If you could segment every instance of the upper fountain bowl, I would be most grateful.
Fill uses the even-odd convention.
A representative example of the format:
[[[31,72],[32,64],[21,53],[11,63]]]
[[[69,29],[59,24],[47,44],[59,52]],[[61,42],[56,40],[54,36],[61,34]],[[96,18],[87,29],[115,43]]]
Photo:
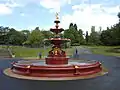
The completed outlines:
[[[62,32],[63,31],[65,30],[62,28],[51,28],[50,31],[52,31],[52,32],[57,34]]]
[[[53,44],[57,45],[63,43],[71,41],[70,39],[62,38],[52,38],[48,39],[44,39],[44,41],[49,41]]]

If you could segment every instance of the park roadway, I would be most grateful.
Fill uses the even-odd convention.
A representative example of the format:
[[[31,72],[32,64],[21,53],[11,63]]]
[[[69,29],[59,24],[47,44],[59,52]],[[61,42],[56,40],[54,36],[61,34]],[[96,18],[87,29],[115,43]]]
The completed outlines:
[[[21,60],[19,59],[8,59],[0,58],[0,90],[120,90],[120,57],[106,56],[101,55],[87,54],[80,54],[79,57],[80,59],[84,59],[95,60],[100,61],[109,71],[110,72],[106,75],[95,78],[89,79],[80,80],[60,81],[43,81],[27,80],[12,78],[7,76],[3,74],[3,70],[9,67],[10,67],[10,63],[14,61]]]

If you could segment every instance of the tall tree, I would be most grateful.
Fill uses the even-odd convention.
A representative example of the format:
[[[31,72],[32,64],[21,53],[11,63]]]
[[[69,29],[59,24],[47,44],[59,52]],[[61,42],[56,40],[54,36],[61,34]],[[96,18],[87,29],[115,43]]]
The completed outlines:
[[[73,27],[73,23],[70,23],[69,28]]]
[[[120,11],[118,14],[118,18],[120,19]]]
[[[81,29],[79,31],[75,29],[74,25],[73,27],[72,25],[70,28],[64,31],[64,37],[67,38],[71,39],[71,45],[78,45],[86,43],[85,42],[83,37],[83,33]],[[75,24],[76,27],[77,29],[77,26]]]
[[[35,30],[40,30],[39,27],[36,27]]]
[[[46,38],[50,38],[54,35],[49,31],[42,31],[41,32],[44,36],[44,38],[48,39]]]
[[[107,30],[102,31],[100,39],[102,41],[103,45],[111,45],[111,40],[112,38],[111,33],[108,27]]]
[[[22,44],[25,40],[25,38],[23,34],[21,32],[17,31],[13,28],[11,28],[7,35],[7,40],[9,41],[6,41],[10,44],[15,45],[22,45]]]
[[[25,42],[28,44],[32,45],[32,47],[40,47],[38,46],[42,45],[42,40],[43,42],[44,37],[40,30],[35,28],[35,30],[33,30],[29,36],[27,41]]]
[[[9,27],[6,27],[0,26],[0,44],[7,44],[7,34],[9,31]]]
[[[53,34],[49,31],[41,31],[41,32],[43,35],[45,39],[52,38],[53,36]],[[48,42],[44,41],[44,45],[47,46],[51,45],[51,43],[47,41]]]
[[[91,32],[95,32],[95,26],[91,26]]]
[[[74,24],[74,25],[75,30],[79,30],[77,28],[77,24]]]
[[[30,34],[30,31],[28,30],[23,30],[20,32],[24,35],[25,39],[26,40],[27,40]]]
[[[101,43],[100,40],[100,35],[97,31],[96,33],[94,26],[91,30],[91,31],[89,39],[89,43],[92,44],[99,45]]]
[[[85,35],[86,44],[88,44],[89,38],[88,31],[86,31],[86,37]]]
[[[83,36],[83,32],[82,29],[79,29],[78,33],[79,35],[79,43],[81,44],[85,44],[85,40]]]

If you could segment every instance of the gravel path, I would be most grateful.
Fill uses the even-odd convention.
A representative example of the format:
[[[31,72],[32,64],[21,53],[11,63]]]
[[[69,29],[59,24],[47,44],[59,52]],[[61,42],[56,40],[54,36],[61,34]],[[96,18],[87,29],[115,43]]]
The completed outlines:
[[[97,78],[82,80],[65,81],[40,81],[24,80],[18,79],[9,77],[4,75],[2,71],[7,68],[10,67],[10,63],[13,61],[20,60],[18,59],[0,59],[0,90],[120,90],[120,59],[119,57],[107,56],[100,55],[86,54],[80,54],[80,58],[85,59],[93,60],[97,60],[103,63],[104,66],[109,69],[109,71],[108,75],[105,75]]]

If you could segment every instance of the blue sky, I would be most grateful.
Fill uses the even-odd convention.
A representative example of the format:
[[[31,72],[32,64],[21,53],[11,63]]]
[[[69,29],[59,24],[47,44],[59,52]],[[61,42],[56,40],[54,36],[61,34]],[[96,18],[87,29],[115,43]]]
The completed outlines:
[[[60,16],[61,24],[60,26],[64,28],[68,28],[70,22],[76,23],[78,26],[78,28],[80,28],[84,30],[84,31],[89,30],[90,32],[90,28],[92,25],[96,26],[96,30],[98,30],[100,26],[104,29],[108,26],[109,27],[114,24],[118,22],[117,14],[120,10],[120,0],[0,0],[0,25],[12,27],[18,29],[18,30],[23,29],[33,29],[37,26],[39,26],[41,30],[42,29],[48,29],[55,26],[54,25],[53,21],[55,18],[55,12],[59,12]]]

